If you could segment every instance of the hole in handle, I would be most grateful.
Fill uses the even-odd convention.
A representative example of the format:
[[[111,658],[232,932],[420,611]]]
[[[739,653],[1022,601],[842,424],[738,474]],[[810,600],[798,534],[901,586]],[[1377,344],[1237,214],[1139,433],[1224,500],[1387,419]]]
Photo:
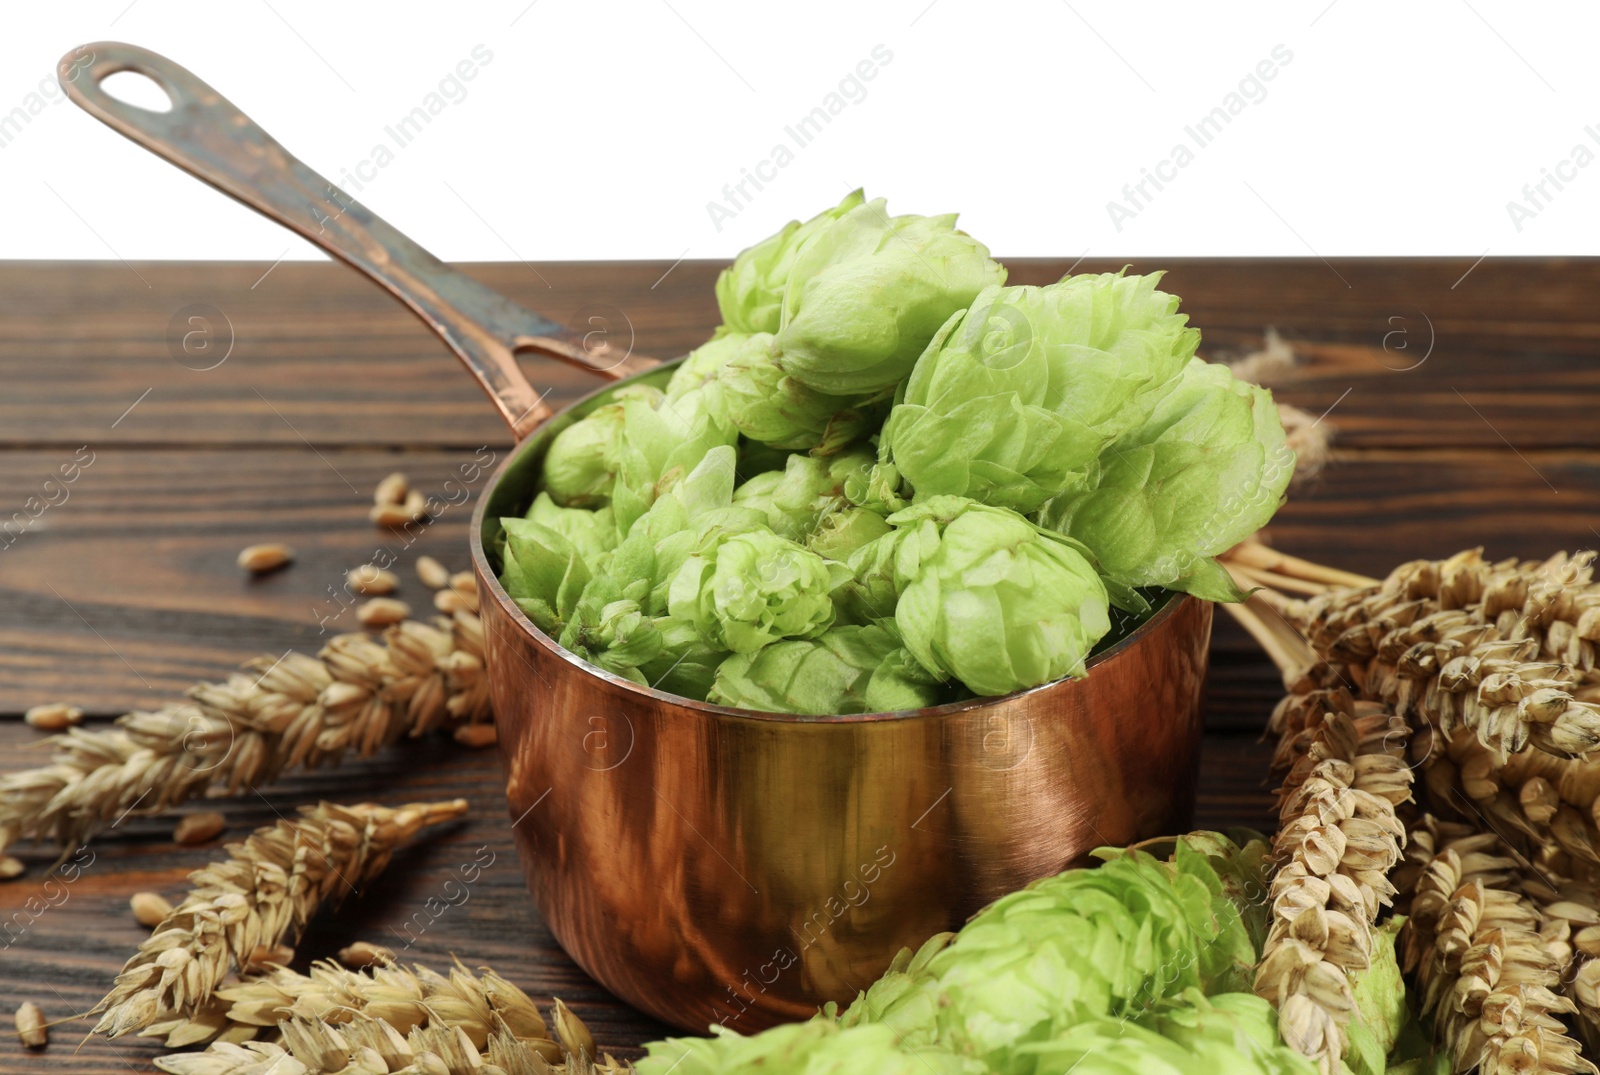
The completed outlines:
[[[122,70],[110,74],[100,80],[100,86],[108,95],[125,104],[155,113],[167,113],[173,110],[173,101],[161,84],[149,76],[134,70]]]

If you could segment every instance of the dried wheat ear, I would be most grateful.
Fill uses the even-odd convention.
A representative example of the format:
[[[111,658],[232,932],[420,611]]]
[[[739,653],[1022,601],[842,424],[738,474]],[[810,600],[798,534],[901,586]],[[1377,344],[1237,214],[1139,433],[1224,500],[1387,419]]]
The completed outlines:
[[[334,904],[382,871],[395,849],[423,827],[465,814],[466,802],[457,800],[389,808],[367,804],[349,807],[326,803],[303,809],[300,817],[259,830],[244,841],[228,847],[230,857],[191,873],[192,891],[155,929],[117,976],[114,988],[94,1009],[103,1013],[95,1031],[113,1037],[196,1015],[232,970],[245,970],[257,948],[271,948],[297,939],[311,917],[323,903]]]
[[[385,745],[441,727],[466,727],[489,719],[489,692],[483,657],[483,630],[473,590],[467,605],[447,617],[398,623],[384,631],[381,644],[362,632],[334,637],[315,658],[304,654],[258,658],[224,682],[196,684],[188,702],[124,715],[113,730],[72,729],[52,739],[56,751],[51,765],[0,775],[0,853],[20,839],[53,837],[64,849],[79,845],[103,827],[127,815],[153,815],[201,795],[233,794],[266,786],[286,771],[337,763],[350,754],[368,755]],[[487,736],[465,736],[464,742],[483,742]]]

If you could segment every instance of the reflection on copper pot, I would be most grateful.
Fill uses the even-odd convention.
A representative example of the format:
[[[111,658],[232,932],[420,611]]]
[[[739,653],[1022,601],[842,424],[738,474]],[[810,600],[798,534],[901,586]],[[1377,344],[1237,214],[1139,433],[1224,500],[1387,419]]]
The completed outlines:
[[[1096,846],[1126,843],[1186,827],[1192,805],[1211,605],[1173,596],[1142,628],[1091,661],[1089,675],[1015,694],[906,713],[824,718],[758,713],[687,700],[613,677],[562,649],[532,625],[499,586],[489,555],[500,514],[519,514],[530,498],[543,445],[560,428],[611,395],[610,387],[546,423],[508,460],[478,508],[473,529],[493,698],[519,853],[539,911],[562,946],[588,973],[625,1000],[671,1023],[698,1032],[717,1022],[745,1033],[782,1020],[810,1017],[826,1000],[847,1002],[879,976],[898,950],[951,928],[1003,893],[1078,862]]]

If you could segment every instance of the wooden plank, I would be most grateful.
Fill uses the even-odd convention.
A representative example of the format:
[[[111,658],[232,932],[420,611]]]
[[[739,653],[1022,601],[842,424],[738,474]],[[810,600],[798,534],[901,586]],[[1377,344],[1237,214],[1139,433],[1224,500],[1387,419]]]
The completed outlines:
[[[490,407],[452,357],[397,302],[341,266],[315,263],[268,265],[138,265],[150,288],[122,264],[28,265],[0,265],[0,445],[210,443],[464,445],[501,437]],[[1211,355],[1239,354],[1258,346],[1268,325],[1282,330],[1308,361],[1281,389],[1282,398],[1319,414],[1337,402],[1333,421],[1349,446],[1600,447],[1600,425],[1588,420],[1583,394],[1600,388],[1600,318],[1587,298],[1600,286],[1600,263],[1592,259],[1487,259],[1452,288],[1470,262],[1370,259],[1337,261],[1333,270],[1317,259],[1201,260],[1149,258],[1130,263],[1135,271],[1169,270],[1165,286],[1181,296]],[[718,320],[710,287],[720,264],[650,262],[467,266],[475,276],[557,319],[612,326],[614,343],[630,336],[641,353],[674,356],[700,343]],[[173,316],[197,303],[221,310],[233,327],[234,351],[221,366],[201,373],[173,359]],[[559,404],[593,385],[590,375],[547,362],[529,363],[530,378]],[[1012,262],[1012,280],[1044,284],[1073,265],[1057,259]],[[1121,260],[1084,260],[1076,272],[1120,268]]]
[[[315,800],[400,802],[465,797],[472,805],[467,819],[426,832],[380,878],[333,913],[322,913],[297,948],[297,970],[357,939],[387,943],[405,960],[444,970],[455,956],[469,966],[491,965],[543,1004],[558,995],[587,1022],[602,1047],[621,1057],[636,1057],[639,1046],[673,1031],[621,1004],[590,980],[556,945],[531,906],[514,853],[496,751],[470,751],[443,739],[409,743],[334,770],[294,776],[256,795],[207,802],[192,809],[220,810],[230,825],[219,841],[201,848],[180,848],[170,841],[173,818],[131,818],[89,843],[93,857],[75,883],[51,889],[53,904],[35,918],[24,909],[30,899],[41,898],[53,854],[49,849],[23,852],[33,869],[17,881],[0,884],[0,923],[11,923],[14,940],[1,956],[0,1011],[8,1013],[24,1000],[37,1002],[52,1020],[91,1009],[147,931],[134,922],[126,902],[137,891],[157,891],[174,900],[184,891],[186,873],[220,856],[222,844]],[[1270,826],[1272,798],[1263,781],[1270,749],[1248,737],[1210,737],[1204,747],[1196,827]],[[0,1072],[71,1072],[80,1075],[116,1075],[150,1070],[150,1059],[166,1051],[145,1039],[90,1039],[74,1054],[92,1020],[57,1026],[50,1049],[37,1054],[0,1041]],[[463,863],[483,861],[494,856],[462,901],[434,920],[423,910],[426,899],[438,896]],[[13,722],[0,727],[0,772],[30,763],[32,752],[19,749],[39,737]]]
[[[354,617],[337,598],[345,572],[387,549],[405,582],[401,596],[424,608],[429,598],[414,578],[415,558],[426,552],[455,569],[466,567],[468,505],[451,507],[408,546],[405,535],[374,528],[366,519],[369,491],[390,469],[405,469],[418,487],[435,494],[478,457],[476,449],[408,452],[324,451],[321,457],[303,446],[279,450],[103,451],[68,489],[68,496],[0,553],[0,715],[48,700],[70,700],[99,715],[175,697],[194,680],[220,678],[249,656],[315,649],[330,631],[354,629]],[[1296,490],[1269,533],[1286,550],[1365,574],[1381,575],[1405,558],[1443,556],[1481,543],[1492,557],[1533,556],[1600,543],[1593,528],[1600,502],[1600,471],[1588,454],[1518,455],[1492,452],[1364,452],[1339,454],[1305,489]],[[1213,683],[1238,705],[1221,711],[1222,726],[1258,728],[1275,687],[1256,650],[1242,636],[1220,628]],[[0,504],[21,505],[70,453],[13,451],[0,478]],[[240,547],[267,540],[283,540],[299,551],[292,568],[252,580],[233,563]]]

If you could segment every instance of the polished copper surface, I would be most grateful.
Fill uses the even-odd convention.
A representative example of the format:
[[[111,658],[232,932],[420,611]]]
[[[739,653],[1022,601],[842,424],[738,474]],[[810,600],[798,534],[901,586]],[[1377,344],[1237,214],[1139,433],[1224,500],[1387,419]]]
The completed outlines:
[[[743,1032],[810,1015],[826,1000],[847,1001],[879,975],[897,951],[957,925],[990,900],[1082,859],[1087,851],[1186,829],[1193,800],[1211,604],[1176,596],[1131,636],[1091,661],[1089,675],[1009,696],[899,714],[822,718],[757,713],[684,700],[610,675],[564,651],[528,621],[500,587],[487,553],[500,516],[526,503],[548,430],[541,430],[504,465],[478,507],[472,534],[496,718],[519,853],[540,913],[564,949],[597,980],[629,1002],[690,1031],[718,1022]],[[585,411],[611,394],[608,389],[577,406]]]
[[[877,977],[896,952],[960,922],[991,899],[1079,860],[1096,845],[1121,844],[1186,828],[1193,798],[1211,605],[1176,596],[1131,636],[1089,662],[1090,675],[1009,696],[899,714],[814,718],[730,710],[642,688],[582,662],[535,629],[499,587],[489,556],[501,517],[526,507],[544,446],[557,430],[610,396],[613,386],[553,415],[518,368],[514,354],[534,350],[612,377],[664,378],[668,371],[648,359],[607,352],[450,269],[297,160],[206,84],[169,60],[132,45],[104,42],[75,49],[62,63],[62,82],[72,100],[116,130],[325,248],[394,293],[442,337],[480,381],[521,444],[497,473],[473,517],[472,545],[510,813],[529,886],[547,926],[576,961],[620,998],[695,1032],[717,1022],[742,1031],[812,1014],[824,1000],[847,1000]],[[99,80],[126,69],[157,80],[174,103],[167,114],[138,108],[106,95]]]

